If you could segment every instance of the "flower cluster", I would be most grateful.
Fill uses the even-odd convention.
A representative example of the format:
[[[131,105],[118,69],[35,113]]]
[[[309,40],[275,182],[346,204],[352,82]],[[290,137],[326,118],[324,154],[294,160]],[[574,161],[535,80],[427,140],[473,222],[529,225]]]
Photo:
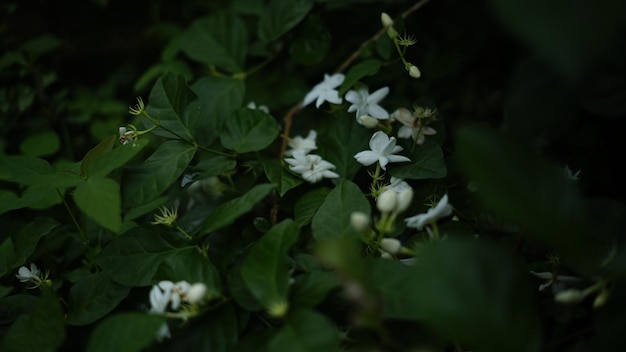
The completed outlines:
[[[299,136],[295,137],[289,141],[290,150],[285,152],[291,158],[285,158],[285,162],[289,165],[290,170],[300,175],[305,180],[311,183],[315,183],[320,181],[324,178],[336,178],[340,176],[331,170],[335,169],[335,165],[325,160],[319,155],[309,153],[317,148],[316,142],[317,132],[312,129],[306,138]]]
[[[202,283],[196,283],[192,285],[186,281],[180,281],[176,283],[166,280],[164,280],[153,286],[149,294],[150,308],[150,313],[167,315],[168,310],[174,312],[184,308],[183,304],[192,305],[197,305],[201,303],[206,299],[207,289],[206,285]],[[165,338],[170,338],[171,336],[167,323],[164,324],[157,333],[157,340],[161,341]],[[186,320],[189,316],[189,314],[184,314],[176,316]]]

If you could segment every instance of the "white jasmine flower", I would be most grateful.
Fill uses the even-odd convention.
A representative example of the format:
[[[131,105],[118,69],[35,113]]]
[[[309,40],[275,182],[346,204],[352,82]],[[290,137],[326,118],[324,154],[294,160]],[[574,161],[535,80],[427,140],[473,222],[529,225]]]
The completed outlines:
[[[372,136],[369,142],[370,150],[360,152],[353,156],[358,162],[365,166],[368,166],[378,162],[383,170],[386,170],[386,165],[391,162],[406,162],[411,160],[405,156],[393,155],[403,150],[401,146],[396,146],[396,141],[395,137],[391,137],[391,138],[381,131],[377,131]]]
[[[314,130],[310,130],[306,138],[299,136],[294,137],[289,140],[288,144],[292,149],[286,152],[287,155],[291,155],[297,151],[302,153],[306,155],[313,150],[317,149],[316,142],[317,132]]]
[[[269,114],[269,110],[267,106],[265,105],[261,105],[257,106],[255,102],[251,101],[245,106],[248,108],[253,110],[257,109]]]
[[[435,135],[437,131],[430,127],[422,125],[420,119],[413,114],[406,108],[400,108],[395,111],[392,115],[392,117],[402,123],[403,125],[398,131],[398,138],[407,138],[411,137],[418,145],[422,145],[425,141],[425,135]]]
[[[352,112],[356,111],[357,122],[361,116],[366,115],[373,117],[380,120],[388,119],[389,115],[387,111],[378,104],[382,99],[386,97],[389,92],[389,87],[384,87],[379,89],[370,95],[366,88],[360,88],[356,90],[351,90],[346,93],[345,99],[353,104],[348,108],[348,112]]]
[[[579,179],[578,175],[580,174],[581,170],[576,171],[578,172],[573,173],[571,169],[570,169],[568,165],[566,165],[563,170],[563,173],[566,178],[571,182],[574,183],[578,181],[579,181]]]
[[[381,12],[381,23],[382,23],[384,28],[386,28],[390,27],[394,25],[394,21],[391,18],[387,13],[383,12],[382,14]]]
[[[166,310],[171,298],[171,289],[174,284],[170,281],[161,281],[158,285],[154,285],[151,290],[149,294],[149,298],[151,306],[150,311],[154,313],[164,313]]]
[[[412,227],[418,230],[422,230],[425,226],[436,221],[441,218],[446,217],[452,214],[453,210],[452,206],[448,204],[448,197],[446,193],[440,200],[437,205],[433,208],[429,209],[426,213],[407,218],[405,220],[407,227]]]
[[[179,281],[171,287],[171,296],[170,300],[172,309],[177,310],[180,306],[182,300],[186,300],[186,296],[191,286],[187,281]],[[169,280],[168,283],[172,283]]]
[[[30,269],[24,266],[20,267],[16,276],[20,281],[20,282],[24,282],[35,281],[40,278],[40,271],[34,263],[30,263]]]
[[[568,284],[569,285],[581,282],[582,280],[581,278],[572,276],[564,275],[555,275],[551,272],[540,272],[530,271],[530,273],[536,277],[547,281],[539,285],[538,290],[541,291],[548,287],[552,287],[553,294],[556,294],[566,289]]]
[[[390,184],[384,187],[387,189],[391,189],[397,193],[401,193],[403,190],[408,189],[412,189],[410,185],[401,178],[396,177],[392,176],[390,180]]]
[[[323,178],[336,178],[340,176],[331,170],[336,168],[335,166],[329,162],[322,159],[321,156],[313,154],[306,154],[297,151],[292,153],[292,158],[286,158],[285,160],[289,165],[290,170],[301,175],[306,181],[313,183],[319,182]]]
[[[304,98],[303,105],[305,106],[316,100],[316,108],[319,108],[324,101],[327,101],[334,104],[341,104],[342,100],[338,93],[338,90],[334,89],[342,84],[345,78],[343,74],[338,73],[332,75],[324,74],[324,81],[316,85]]]
[[[137,131],[133,130],[134,129],[129,130],[128,131],[126,127],[119,127],[119,141],[124,145],[130,142],[133,142],[137,137]]]

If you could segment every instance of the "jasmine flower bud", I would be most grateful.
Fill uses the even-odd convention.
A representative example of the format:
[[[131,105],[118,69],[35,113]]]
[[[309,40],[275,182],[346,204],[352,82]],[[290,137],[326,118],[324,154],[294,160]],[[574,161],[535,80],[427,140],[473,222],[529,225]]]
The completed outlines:
[[[409,206],[412,200],[413,194],[413,189],[411,188],[406,188],[399,192],[398,194],[396,207],[395,212],[398,213],[405,211]]]
[[[378,125],[378,120],[368,115],[363,115],[358,118],[358,123],[367,128],[368,128],[372,129],[377,127]]]
[[[353,228],[358,232],[364,232],[369,228],[370,224],[370,220],[369,216],[364,213],[360,212],[352,212],[350,215],[350,223]]]
[[[575,304],[579,303],[584,299],[585,295],[583,292],[577,289],[569,289],[560,292],[556,294],[554,298],[556,302],[564,304]]]
[[[394,238],[383,238],[380,242],[380,247],[386,252],[390,254],[395,254],[399,252],[402,246],[400,241]]]
[[[279,317],[283,317],[287,312],[289,307],[288,302],[282,301],[278,301],[270,305],[267,309],[268,314],[272,317],[279,318]]]
[[[384,12],[382,12],[381,15],[381,21],[384,28],[388,28],[394,25],[394,22],[388,14]]]
[[[377,208],[383,213],[389,213],[393,211],[396,207],[397,203],[397,193],[391,189],[385,191],[378,197],[377,202]]]
[[[421,77],[421,72],[418,67],[414,66],[415,65],[410,65],[409,69],[408,69],[410,77],[416,78],[416,79]]]
[[[205,299],[207,291],[207,286],[203,283],[196,283],[192,285],[191,285],[188,290],[185,297],[186,301],[192,304],[196,304],[200,303]]]
[[[598,308],[604,305],[606,302],[609,296],[609,291],[605,289],[606,290],[602,290],[600,294],[596,296],[595,300],[594,298],[593,306],[594,308]]]

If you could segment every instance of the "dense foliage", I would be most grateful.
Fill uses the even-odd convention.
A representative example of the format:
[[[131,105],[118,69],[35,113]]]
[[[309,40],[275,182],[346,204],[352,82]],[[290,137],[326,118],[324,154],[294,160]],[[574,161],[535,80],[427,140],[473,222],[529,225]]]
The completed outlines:
[[[565,2],[554,0],[420,0],[236,0],[173,2],[99,0],[62,2],[6,0],[0,6],[0,135],[0,351],[156,351],[192,349],[202,351],[318,351],[351,350],[414,351],[607,351],[620,346],[619,328],[626,322],[624,275],[626,271],[624,184],[619,176],[622,131],[620,123],[626,116],[626,26],[624,1]]]

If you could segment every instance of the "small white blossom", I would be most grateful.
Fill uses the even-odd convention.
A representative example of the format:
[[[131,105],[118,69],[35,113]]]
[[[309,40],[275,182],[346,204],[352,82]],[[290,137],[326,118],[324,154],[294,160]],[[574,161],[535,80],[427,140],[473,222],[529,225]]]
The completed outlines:
[[[269,114],[269,110],[267,106],[265,105],[261,105],[257,106],[255,102],[251,101],[245,106],[248,108],[253,110],[257,109]]]
[[[317,133],[315,130],[310,130],[306,138],[299,136],[294,137],[289,140],[288,144],[291,148],[291,150],[286,151],[286,155],[291,155],[295,152],[300,152],[306,155],[313,150],[317,149],[316,141]]]
[[[396,209],[395,208],[395,213],[399,213],[405,211],[409,206],[412,200],[413,194],[413,189],[409,187],[410,188],[403,189],[402,191],[398,193]]]
[[[369,144],[371,150],[364,151],[357,153],[354,157],[358,162],[365,166],[368,166],[378,162],[383,170],[386,170],[386,165],[391,162],[407,162],[412,160],[404,156],[397,155],[393,155],[403,150],[401,146],[396,146],[396,141],[395,137],[391,137],[391,138],[381,131],[376,131],[371,138]]]
[[[338,90],[334,89],[342,84],[345,78],[343,74],[338,73],[332,75],[324,74],[324,81],[316,85],[304,98],[303,105],[305,106],[316,100],[316,108],[320,107],[324,101],[327,101],[334,104],[341,104],[342,100],[338,93]]]
[[[321,158],[321,156],[313,154],[305,154],[296,151],[292,153],[292,158],[286,158],[285,162],[289,164],[289,168],[294,172],[300,174],[302,178],[309,182],[314,183],[321,181],[324,178],[336,178],[340,176],[331,170],[335,169],[335,165]]]
[[[443,196],[435,207],[430,209],[425,213],[416,215],[405,219],[406,225],[408,227],[416,228],[417,230],[421,230],[427,225],[436,221],[441,218],[446,217],[452,214],[453,210],[452,206],[448,204],[448,198],[447,194]]]
[[[356,111],[357,122],[361,116],[366,115],[373,117],[380,120],[384,120],[389,118],[388,112],[378,104],[382,99],[386,97],[389,92],[389,87],[384,87],[379,89],[370,95],[367,88],[360,88],[356,90],[351,90],[346,93],[345,99],[353,104],[348,108],[348,112],[352,112]]]
[[[137,132],[133,130],[129,130],[128,131],[126,127],[119,127],[119,141],[124,145],[135,140],[137,136]]]
[[[422,145],[425,141],[425,135],[435,135],[437,131],[432,128],[421,124],[420,119],[413,114],[406,108],[401,108],[392,113],[392,118],[398,121],[404,125],[398,130],[398,138],[412,138],[418,145]]]
[[[39,279],[41,274],[40,271],[34,263],[30,263],[30,269],[24,266],[20,267],[16,276],[20,281],[21,282],[25,282],[34,281],[37,279]]]
[[[530,273],[536,277],[547,281],[539,285],[538,290],[541,291],[550,286],[554,295],[566,289],[568,284],[569,285],[581,282],[582,280],[581,278],[572,276],[564,275],[555,275],[551,272],[540,272],[530,271]]]

